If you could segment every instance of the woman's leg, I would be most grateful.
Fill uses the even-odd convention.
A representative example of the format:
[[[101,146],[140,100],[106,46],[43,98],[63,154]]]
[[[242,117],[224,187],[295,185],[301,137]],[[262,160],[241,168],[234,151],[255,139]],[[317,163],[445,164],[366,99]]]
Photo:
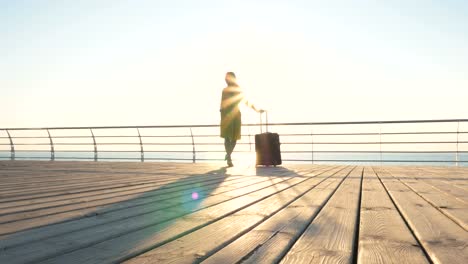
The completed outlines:
[[[230,140],[227,138],[224,139],[224,144],[226,153],[225,160],[231,159],[230,158]]]
[[[229,166],[233,166],[232,162],[231,155],[236,145],[236,140],[232,140],[227,138],[225,138],[225,143],[226,157],[227,163]]]
[[[231,140],[231,142],[230,155],[229,155],[230,157],[236,145],[237,140],[236,142],[236,140]]]

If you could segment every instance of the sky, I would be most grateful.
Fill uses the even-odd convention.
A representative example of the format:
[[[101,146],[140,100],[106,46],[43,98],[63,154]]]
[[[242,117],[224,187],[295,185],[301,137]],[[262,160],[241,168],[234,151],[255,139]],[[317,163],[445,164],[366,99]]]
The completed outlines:
[[[468,118],[468,2],[463,0],[408,0],[383,1],[245,0],[232,1],[216,0],[126,1],[114,0],[0,1],[0,127],[95,126],[218,124],[221,90],[225,87],[224,73],[234,70],[241,86],[252,102],[269,111],[269,122],[306,122]],[[258,122],[258,113],[243,108],[243,120],[248,123]]]

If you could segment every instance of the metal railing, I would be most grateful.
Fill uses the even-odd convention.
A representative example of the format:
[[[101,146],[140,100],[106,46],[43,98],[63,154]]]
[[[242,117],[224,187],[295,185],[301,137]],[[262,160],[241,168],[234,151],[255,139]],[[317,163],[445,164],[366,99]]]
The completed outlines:
[[[328,163],[393,163],[461,165],[468,165],[468,131],[462,127],[468,124],[468,119],[448,119],[446,120],[409,120],[387,121],[337,122],[269,123],[272,130],[280,134],[283,161],[287,162]],[[159,160],[192,162],[203,161],[221,161],[224,157],[224,144],[218,134],[219,125],[175,125],[173,126],[117,126],[95,127],[56,127],[34,128],[0,128],[0,160],[31,159],[64,160],[128,160],[143,161]],[[243,136],[236,148],[235,155],[254,153],[253,136],[260,131],[259,124],[243,124]]]

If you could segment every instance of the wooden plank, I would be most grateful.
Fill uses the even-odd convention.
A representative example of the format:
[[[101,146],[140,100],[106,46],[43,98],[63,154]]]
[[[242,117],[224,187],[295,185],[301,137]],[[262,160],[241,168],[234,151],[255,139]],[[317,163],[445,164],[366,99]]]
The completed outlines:
[[[344,181],[329,201],[301,236],[294,244],[288,253],[282,259],[281,263],[351,263],[353,258],[354,241],[357,230],[357,222],[359,207],[359,201],[361,188],[362,169],[357,169]]]
[[[46,261],[60,263],[87,262],[102,263],[103,261],[108,262],[129,254],[135,254],[151,248],[158,244],[162,244],[175,239],[182,234],[193,231],[233,213],[245,207],[258,202],[283,190],[288,189],[316,175],[321,172],[314,172],[306,177],[273,177],[272,182],[286,178],[288,179],[264,188],[251,191],[247,193],[241,190],[233,191],[232,194],[204,200],[198,202],[197,206],[203,209],[197,210],[175,206],[155,214],[151,214],[105,225],[98,228],[92,228],[49,239],[23,246],[17,252],[4,251],[5,257],[19,262],[32,261],[54,257]],[[195,211],[184,217],[179,217],[191,211]],[[179,216],[172,220],[168,221],[172,216]],[[44,245],[55,245],[51,248],[45,247]],[[213,205],[207,207],[206,202]],[[107,249],[102,250],[103,246]]]
[[[468,236],[467,232],[427,202],[397,179],[387,172],[377,169],[378,176],[382,181],[385,187],[418,240],[431,259],[433,263],[449,263],[453,264],[460,263],[468,263]]]
[[[453,182],[451,183],[446,181],[428,179],[423,181],[430,185],[434,188],[449,195],[451,195],[460,201],[468,204],[468,190],[466,190],[457,186],[457,182]]]
[[[39,194],[45,193],[47,194],[52,192],[61,193],[66,193],[67,191],[71,191],[75,189],[82,190],[91,189],[95,189],[97,185],[103,187],[107,186],[111,188],[114,186],[129,186],[141,184],[152,183],[160,183],[178,179],[182,178],[181,176],[175,177],[161,177],[161,179],[157,179],[156,177],[134,178],[129,176],[126,180],[121,179],[121,180],[110,182],[102,182],[97,179],[86,183],[80,183],[76,184],[72,181],[68,183],[64,182],[59,186],[55,186],[39,187],[36,189],[33,188],[29,189],[21,187],[19,191],[10,192],[9,194],[5,193],[0,199],[0,202],[7,202],[29,198],[28,196],[40,198]],[[62,177],[66,177],[64,174]],[[131,181],[128,179],[134,179]]]
[[[202,176],[208,174],[214,174],[220,169],[218,168],[209,173],[205,172],[202,174],[198,175],[192,172],[191,175],[183,174],[177,174],[173,173],[153,175],[141,177],[142,176],[136,177],[132,174],[124,175],[124,178],[119,178],[123,175],[112,176],[115,174],[106,173],[106,178],[110,177],[111,181],[108,180],[104,181],[99,177],[93,176],[88,182],[76,184],[76,181],[67,180],[68,176],[68,173],[61,174],[61,182],[60,186],[52,186],[48,185],[40,188],[36,186],[32,189],[27,189],[23,188],[19,191],[14,191],[7,194],[7,192],[0,192],[0,202],[7,202],[35,197],[35,198],[42,197],[48,197],[53,194],[57,195],[65,193],[74,192],[77,190],[83,191],[89,188],[96,188],[96,186],[103,186],[97,189],[101,190],[104,188],[112,188],[116,183],[118,186],[135,185],[142,183],[148,183],[167,182],[175,179],[179,179],[191,176]],[[225,174],[225,172],[220,174]]]
[[[126,178],[120,179],[117,178],[104,180],[97,179],[90,179],[85,181],[65,180],[58,184],[52,185],[38,186],[34,187],[34,186],[27,187],[21,186],[17,189],[12,189],[8,191],[2,191],[1,201],[5,201],[6,198],[15,197],[19,197],[27,195],[35,194],[48,193],[52,191],[69,190],[73,188],[87,188],[95,186],[110,186],[113,184],[125,183],[127,184],[131,183],[135,184],[144,183],[152,183],[165,182],[182,178],[187,177],[187,175],[167,178],[163,177],[158,178],[154,176],[138,177],[133,177],[129,174]],[[64,174],[62,177],[66,177]]]
[[[114,203],[93,205],[89,203],[69,211],[60,211],[55,214],[51,214],[33,218],[21,219],[0,225],[0,234],[7,234],[41,226],[59,223],[61,222],[81,219],[96,216],[101,216],[109,212],[118,211],[129,208],[139,207],[131,211],[140,214],[144,212],[152,212],[163,206],[168,206],[169,203],[177,203],[190,202],[192,198],[187,193],[196,186],[197,189],[201,194],[206,193],[212,196],[235,189],[248,190],[247,188],[251,188],[257,186],[269,185],[272,183],[261,179],[257,182],[247,182],[244,186],[241,182],[230,186],[230,181],[220,182],[205,186],[192,185],[190,189],[185,187],[177,188],[164,188],[152,193],[131,198],[124,199],[117,202],[114,198]],[[153,204],[159,204],[157,207]]]
[[[138,195],[139,198],[152,195],[161,190],[169,190],[176,191],[182,188],[189,188],[195,184],[208,184],[225,181],[235,183],[240,181],[249,180],[238,176],[226,178],[224,176],[218,177],[209,176],[203,177],[191,177],[183,179],[168,181],[164,183],[150,184],[146,184],[134,187],[126,188],[120,188],[111,192],[104,191],[80,193],[81,194],[62,195],[59,197],[36,199],[27,201],[11,202],[0,207],[0,224],[2,221],[1,216],[14,213],[18,214],[23,212],[34,211],[38,212],[39,215],[46,214],[39,211],[40,209],[45,210],[53,207],[57,208],[56,211],[60,212],[64,211],[61,206],[69,206],[76,204],[84,203],[89,204],[89,202],[114,198],[121,198],[125,200],[125,197],[130,196]],[[28,217],[33,217],[29,213]],[[170,189],[166,188],[170,185]]]
[[[266,186],[273,184],[276,181],[281,181],[286,179],[284,178],[276,178],[278,179],[274,179],[271,183],[267,183],[263,186]],[[226,194],[224,199],[228,199],[232,197],[228,194]],[[258,187],[252,186],[253,187],[257,188],[261,188],[262,186],[256,186]],[[242,190],[237,190],[237,192],[242,193]],[[177,203],[178,202],[177,200],[173,200],[173,202]],[[153,206],[150,205],[148,206],[147,207],[154,207],[154,204]],[[161,204],[161,206],[164,206],[164,204]],[[98,217],[97,215],[97,219],[101,219]],[[158,207],[161,208],[165,208],[163,207]],[[247,192],[250,190],[246,190]],[[150,208],[152,209],[154,208]],[[271,178],[270,179],[271,181]]]
[[[16,186],[23,187],[32,185],[47,186],[56,185],[66,181],[83,182],[97,180],[102,181],[106,180],[125,179],[129,177],[136,178],[152,177],[156,179],[169,175],[177,177],[184,176],[184,174],[177,173],[171,174],[160,171],[152,172],[141,172],[125,171],[117,172],[114,174],[108,174],[109,171],[89,172],[70,172],[65,170],[63,171],[34,171],[34,173],[27,171],[5,170],[1,176],[2,180],[0,187],[3,189],[7,188],[11,189]],[[32,167],[27,169],[29,170],[36,169]]]
[[[223,247],[252,228],[268,219],[277,213],[281,214],[287,207],[301,199],[303,207],[307,199],[303,197],[318,185],[324,182],[331,177],[317,177],[301,183],[288,190],[286,190],[228,216],[218,221],[171,242],[131,259],[127,263],[192,263],[197,262],[210,255],[218,249]],[[342,173],[341,177],[345,177],[348,170]],[[275,224],[284,224],[284,222],[275,222]],[[301,209],[295,207],[296,212]],[[334,176],[328,174],[325,176]]]
[[[422,250],[419,244],[413,236],[395,207],[384,188],[372,169],[367,167],[364,172],[362,188],[359,239],[358,256],[357,263],[406,263],[410,264],[423,263],[429,263]]]
[[[137,164],[138,167],[126,165],[125,168],[117,169],[119,168],[110,167],[101,162],[97,162],[94,167],[88,164],[82,164],[79,162],[74,162],[66,166],[60,166],[59,162],[51,163],[54,165],[47,168],[40,168],[40,166],[32,162],[29,162],[24,164],[20,169],[12,167],[3,167],[0,173],[0,177],[6,181],[1,183],[3,184],[37,182],[41,180],[55,182],[62,177],[60,176],[66,174],[71,178],[80,179],[88,179],[92,174],[96,178],[105,178],[109,176],[108,172],[113,170],[115,177],[119,177],[131,174],[135,176],[156,175],[160,173],[165,174],[170,173],[174,173],[175,175],[182,174],[186,171],[175,168],[171,169],[165,168],[165,165],[159,163],[155,166],[148,166],[149,164],[145,163]],[[201,167],[196,167],[192,172],[196,173],[202,169]],[[211,168],[215,169],[212,163]],[[183,167],[187,166],[177,165]]]
[[[449,167],[442,168],[432,167],[422,167],[417,169],[418,173],[420,171],[419,177],[430,180],[435,180],[449,185],[456,189],[462,189],[465,193],[468,192],[468,171],[466,168],[458,167],[453,168]]]
[[[91,198],[74,201],[75,200],[66,200],[64,205],[55,206],[22,211],[12,213],[8,213],[0,215],[0,224],[7,223],[51,215],[61,214],[65,212],[77,211],[83,209],[87,209],[102,206],[108,206],[120,202],[124,202],[136,199],[142,199],[148,197],[157,196],[160,192],[169,193],[178,192],[179,189],[190,188],[190,186],[183,185],[179,186],[180,182],[176,181],[162,186],[151,191],[141,192],[137,190],[132,192],[126,193],[108,198],[96,199]],[[217,182],[223,182],[222,178],[220,181],[215,181],[214,184]]]
[[[151,183],[133,184],[126,184],[122,186],[113,187],[97,189],[83,190],[79,192],[67,193],[69,192],[64,192],[54,195],[47,195],[44,197],[35,197],[23,198],[11,201],[5,202],[0,202],[0,209],[6,208],[23,206],[25,205],[42,204],[59,201],[66,199],[80,198],[90,196],[104,194],[112,194],[122,192],[120,191],[136,190],[149,187],[157,186],[161,186],[161,183],[157,183],[149,182]],[[196,177],[186,180],[188,185],[190,181],[195,182],[203,180],[202,177]],[[205,177],[208,181],[217,177]]]
[[[87,170],[83,167],[79,170],[75,171],[72,166],[57,170],[52,167],[48,170],[39,169],[33,164],[26,163],[24,170],[11,170],[5,169],[0,172],[9,174],[0,176],[2,180],[0,184],[7,182],[9,180],[14,182],[8,185],[8,189],[12,189],[11,184],[17,184],[24,189],[25,185],[31,185],[32,182],[36,186],[42,183],[47,186],[52,186],[51,182],[61,183],[65,183],[71,180],[75,182],[82,180],[93,183],[108,180],[122,180],[147,178],[157,180],[164,180],[164,177],[170,176],[173,177],[182,177],[187,176],[187,171],[191,171],[192,176],[198,173],[205,174],[208,170],[201,171],[202,168],[208,167],[212,170],[217,170],[220,166],[199,166],[186,170],[181,170],[176,167],[171,171],[162,164],[158,164],[156,168],[147,163],[142,163],[135,167],[135,165],[127,167],[126,170],[118,170],[112,167],[110,168],[103,163],[98,162],[95,170]],[[178,164],[184,168],[188,165]],[[61,164],[59,162],[52,164]],[[108,173],[112,170],[112,174]]]
[[[19,246],[24,243],[37,241],[54,236],[59,236],[70,232],[92,227],[135,216],[146,214],[160,210],[166,206],[173,204],[188,202],[192,200],[190,193],[193,189],[186,189],[175,195],[173,193],[167,194],[161,193],[157,196],[143,200],[133,201],[123,204],[119,204],[112,207],[102,209],[99,211],[94,211],[90,216],[69,221],[43,226],[14,233],[0,238],[0,248]],[[235,189],[256,186],[254,185],[264,183],[268,180],[262,179],[257,177],[244,182],[240,182],[235,186],[225,186],[223,182],[214,190],[210,192],[212,187],[208,186],[201,186],[197,187],[198,195],[203,196],[209,193],[209,197],[225,193]],[[39,225],[38,221],[32,220],[31,225]],[[173,200],[171,202],[163,201],[169,199]]]
[[[202,262],[206,264],[215,263],[277,263],[307,227],[344,179],[352,171],[348,170],[343,170],[328,178],[301,197],[273,216],[253,229],[218,251]],[[134,260],[133,258],[130,263]]]
[[[108,190],[110,191],[117,190],[120,188],[128,187],[139,186],[143,184],[160,183],[161,181],[146,180],[141,182],[139,181],[134,181],[129,178],[128,177],[127,181],[122,181],[116,184],[111,184],[109,183],[105,184],[97,182],[93,185],[90,185],[75,187],[68,185],[67,188],[62,187],[59,189],[52,191],[51,190],[28,193],[24,193],[15,195],[11,197],[3,198],[0,199],[0,203],[9,203],[17,201],[22,201],[32,199],[59,197],[62,195],[76,194],[85,193],[91,191],[103,191]],[[180,180],[184,178],[191,177],[190,175],[185,175],[185,177],[171,178],[166,179],[162,181],[166,183],[172,181],[176,180]],[[190,180],[195,180],[193,179],[187,179]]]
[[[451,170],[441,171],[436,169],[424,168],[419,168],[413,172],[416,172],[412,174],[414,179],[421,180],[439,190],[447,194],[453,196],[457,199],[463,202],[468,203],[468,190],[467,190],[457,185],[463,182],[468,182],[468,171],[458,170]],[[407,173],[411,173],[409,169]]]
[[[163,192],[160,192],[156,199],[152,198],[139,199],[117,204],[110,207],[97,208],[91,208],[87,210],[76,211],[74,215],[69,213],[59,214],[43,218],[38,218],[25,221],[20,221],[7,225],[0,226],[7,232],[11,232],[53,223],[59,221],[69,220],[74,217],[74,221],[51,225],[37,229],[29,230],[7,236],[9,240],[0,240],[0,247],[9,247],[18,243],[23,243],[29,241],[59,234],[68,228],[73,227],[72,230],[87,225],[82,225],[81,220],[78,224],[76,219],[80,219],[91,225],[94,219],[103,220],[103,219],[114,220],[132,216],[151,212],[157,209],[152,204],[165,199],[180,197],[180,193],[171,198]],[[220,186],[216,190],[211,192],[211,195],[218,194],[237,188],[243,188],[255,183],[271,180],[271,178],[253,177],[249,177],[246,181],[241,184],[239,183],[234,187],[227,188],[226,184],[227,180]],[[217,173],[208,173],[213,177]],[[108,212],[115,212],[109,217]],[[102,221],[96,221],[96,224],[102,223]],[[4,239],[6,236],[0,237],[0,239]],[[316,169],[312,165],[310,168]],[[185,202],[189,198],[185,198]],[[178,199],[179,203],[182,200]]]
[[[436,208],[459,225],[466,231],[468,230],[468,204],[461,201],[452,196],[438,190],[434,188],[430,185],[425,183],[424,180],[420,180],[412,178],[406,171],[397,171],[399,175],[403,175],[408,176],[400,181],[420,196],[430,204]],[[389,170],[390,174],[393,170]]]

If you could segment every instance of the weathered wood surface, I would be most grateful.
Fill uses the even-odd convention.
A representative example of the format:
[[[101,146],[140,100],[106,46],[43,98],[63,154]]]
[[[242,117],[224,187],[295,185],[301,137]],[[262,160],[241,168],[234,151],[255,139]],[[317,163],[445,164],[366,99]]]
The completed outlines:
[[[0,161],[0,263],[243,263],[468,263],[468,169],[449,167],[417,167],[333,165],[285,165],[281,167],[258,168],[246,166],[227,168],[214,164],[103,162]]]
[[[358,263],[406,263],[410,264],[423,263],[429,263],[418,243],[411,233],[385,189],[382,183],[375,173],[374,168],[366,168],[364,172],[360,213],[360,220],[358,258]]]

